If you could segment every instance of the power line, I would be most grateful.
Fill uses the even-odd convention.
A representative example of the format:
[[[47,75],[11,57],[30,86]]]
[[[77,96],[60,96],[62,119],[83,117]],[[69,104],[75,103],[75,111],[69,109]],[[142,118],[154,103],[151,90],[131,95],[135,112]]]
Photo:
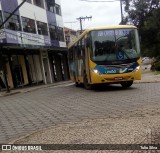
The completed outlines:
[[[82,20],[84,20],[89,19],[87,20],[92,19],[92,16],[88,17],[87,16],[85,17],[80,17],[76,19],[80,21],[80,23],[81,33],[83,31],[82,24]]]
[[[25,0],[19,5],[18,6],[8,17],[9,18],[5,18],[7,19],[0,25],[0,28],[10,19],[15,12],[19,10],[19,8],[28,0]]]
[[[74,21],[72,22],[63,22],[66,23],[77,23],[79,21]]]

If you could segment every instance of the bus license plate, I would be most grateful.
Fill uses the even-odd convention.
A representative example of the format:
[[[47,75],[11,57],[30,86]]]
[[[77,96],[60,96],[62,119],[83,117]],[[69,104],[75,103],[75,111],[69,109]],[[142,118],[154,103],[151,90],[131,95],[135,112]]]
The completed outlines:
[[[115,77],[115,80],[123,80],[123,77]]]

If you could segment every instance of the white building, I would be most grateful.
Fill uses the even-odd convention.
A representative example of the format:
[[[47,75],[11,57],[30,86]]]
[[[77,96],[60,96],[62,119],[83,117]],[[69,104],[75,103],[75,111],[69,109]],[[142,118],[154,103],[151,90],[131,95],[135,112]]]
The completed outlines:
[[[67,62],[67,51],[65,39],[64,37],[63,22],[61,10],[60,0],[27,0],[15,14],[11,16],[11,17],[0,30],[0,42],[1,50],[3,57],[7,59],[8,63],[5,63],[5,71],[7,75],[8,85],[9,83],[10,88],[16,88],[20,86],[24,86],[33,84],[44,83],[46,84],[69,79],[68,67]],[[0,25],[13,11],[17,7],[22,3],[22,0],[0,0]],[[0,82],[2,87],[5,87],[5,82],[3,85],[3,79],[4,78],[0,77]]]

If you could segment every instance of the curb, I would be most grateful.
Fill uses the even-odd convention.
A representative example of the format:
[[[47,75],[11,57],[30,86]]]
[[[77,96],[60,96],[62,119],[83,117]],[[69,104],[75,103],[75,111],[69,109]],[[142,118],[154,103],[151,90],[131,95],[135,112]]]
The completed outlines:
[[[156,81],[138,81],[136,82],[135,80],[134,84],[149,83],[159,83],[160,81],[160,80]]]
[[[3,97],[10,96],[22,93],[27,93],[38,90],[50,87],[55,86],[55,87],[60,85],[65,84],[72,83],[72,82],[70,79],[69,81],[65,81],[51,84],[47,85],[43,85],[35,87],[36,88],[28,87],[28,91],[26,88],[26,90],[24,89],[23,91],[23,87],[21,91],[14,91],[13,89],[13,92],[7,93],[2,93],[4,92],[0,93],[0,97]]]

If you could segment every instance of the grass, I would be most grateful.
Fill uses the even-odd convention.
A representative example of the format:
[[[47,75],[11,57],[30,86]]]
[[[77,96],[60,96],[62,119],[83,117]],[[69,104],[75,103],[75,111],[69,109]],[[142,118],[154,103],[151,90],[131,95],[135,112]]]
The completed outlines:
[[[160,71],[155,71],[154,74],[156,75],[160,75]]]

